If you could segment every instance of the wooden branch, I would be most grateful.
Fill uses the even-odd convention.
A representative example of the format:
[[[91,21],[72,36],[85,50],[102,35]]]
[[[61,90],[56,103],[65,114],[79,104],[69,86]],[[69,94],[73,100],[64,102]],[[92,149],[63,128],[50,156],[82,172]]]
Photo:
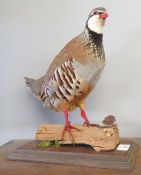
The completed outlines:
[[[91,145],[97,153],[98,152],[104,150],[106,151],[115,149],[115,148],[119,142],[120,141],[118,128],[117,125],[113,125],[109,127],[103,126],[99,127],[95,127],[89,126],[91,127],[86,127],[78,125],[73,125],[74,127],[78,129],[79,130],[74,130],[73,128],[72,132],[74,139],[74,143],[77,144],[82,144]],[[70,136],[69,138],[68,132],[65,133],[63,141],[61,139],[61,135],[64,128],[64,125],[60,125],[42,124],[38,129],[36,135],[36,139],[39,140],[60,140],[58,141],[62,144],[72,144],[72,141],[70,141]]]

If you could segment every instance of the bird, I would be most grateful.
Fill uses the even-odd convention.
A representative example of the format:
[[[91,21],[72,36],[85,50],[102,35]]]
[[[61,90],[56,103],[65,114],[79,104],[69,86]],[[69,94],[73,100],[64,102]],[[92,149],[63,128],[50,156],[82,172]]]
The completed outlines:
[[[91,11],[86,21],[86,24],[84,29],[79,35],[75,37],[65,45],[63,49],[56,55],[49,67],[46,73],[41,77],[37,79],[27,78],[29,77],[24,77],[26,86],[30,87],[32,92],[37,98],[37,99],[41,101],[44,106],[54,111],[59,112],[63,112],[65,117],[65,125],[63,130],[61,139],[63,140],[65,132],[69,132],[70,140],[74,140],[72,133],[72,129],[77,129],[76,127],[72,126],[69,117],[69,112],[73,111],[77,106],[80,110],[80,114],[84,121],[84,126],[89,126],[91,125],[88,119],[87,115],[85,111],[85,99],[95,87],[102,73],[105,66],[105,53],[103,45],[103,28],[105,24],[106,19],[109,15],[107,11],[104,7],[97,7]]]

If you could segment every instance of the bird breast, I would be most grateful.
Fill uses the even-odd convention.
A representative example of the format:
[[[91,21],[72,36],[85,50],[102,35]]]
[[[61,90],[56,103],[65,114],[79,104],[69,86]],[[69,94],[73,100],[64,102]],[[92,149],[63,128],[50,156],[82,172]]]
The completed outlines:
[[[105,61],[101,60],[88,60],[86,64],[80,64],[79,62],[75,61],[73,62],[73,66],[80,78],[81,76],[83,79],[84,80],[88,83],[93,87],[95,87],[96,83],[100,77],[101,74],[103,70],[105,65]]]

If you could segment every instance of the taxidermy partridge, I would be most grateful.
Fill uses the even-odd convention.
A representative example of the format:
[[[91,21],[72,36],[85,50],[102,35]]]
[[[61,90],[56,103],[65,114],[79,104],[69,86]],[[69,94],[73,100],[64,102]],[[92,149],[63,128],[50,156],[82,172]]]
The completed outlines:
[[[40,78],[36,80],[29,78],[25,77],[27,87],[30,87],[34,95],[47,107],[55,111],[60,112],[64,112],[65,118],[65,125],[64,129],[62,133],[62,140],[64,135],[67,130],[72,141],[73,137],[70,129],[76,129],[70,123],[68,116],[68,112],[73,110],[77,107],[80,107],[81,115],[84,120],[84,124],[88,126],[90,125],[89,121],[85,112],[85,108],[84,103],[85,99],[88,95],[95,87],[97,82],[100,77],[104,67],[105,63],[105,55],[104,51],[102,37],[103,39],[102,29],[105,23],[105,20],[108,16],[107,10],[103,7],[99,7],[94,9],[90,14],[86,22],[86,26],[83,32],[79,35],[70,41],[60,52],[54,59],[49,68],[46,74]]]

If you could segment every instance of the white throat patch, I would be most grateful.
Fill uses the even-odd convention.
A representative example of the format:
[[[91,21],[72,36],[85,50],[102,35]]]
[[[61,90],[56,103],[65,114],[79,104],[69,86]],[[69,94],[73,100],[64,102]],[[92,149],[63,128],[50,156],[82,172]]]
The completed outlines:
[[[102,29],[104,24],[104,20],[99,18],[99,15],[95,15],[91,17],[90,17],[88,21],[88,28],[92,31],[97,33],[100,34],[102,33]]]

